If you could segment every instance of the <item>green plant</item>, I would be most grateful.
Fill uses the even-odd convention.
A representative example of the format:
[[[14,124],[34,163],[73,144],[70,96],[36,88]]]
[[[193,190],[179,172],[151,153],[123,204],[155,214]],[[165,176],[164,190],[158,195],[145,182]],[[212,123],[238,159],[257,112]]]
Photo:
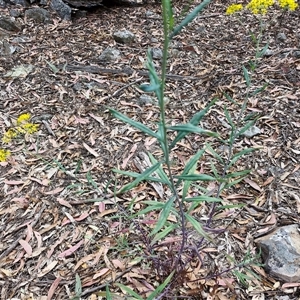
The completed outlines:
[[[147,135],[156,139],[162,151],[162,157],[156,158],[149,152],[148,157],[152,165],[142,173],[128,172],[114,169],[115,172],[132,177],[133,181],[121,187],[114,192],[116,196],[127,192],[139,185],[142,181],[153,182],[160,182],[168,191],[166,201],[150,200],[143,201],[144,208],[136,213],[130,216],[137,227],[142,233],[142,238],[146,248],[145,257],[152,265],[160,279],[160,284],[146,299],[162,299],[165,295],[175,297],[179,291],[179,289],[188,279],[187,273],[196,258],[202,265],[203,259],[199,254],[204,247],[211,243],[215,243],[218,236],[227,229],[213,229],[214,217],[217,211],[229,208],[221,204],[222,200],[220,196],[223,191],[235,185],[242,180],[249,174],[250,170],[235,170],[234,167],[237,161],[243,156],[252,152],[257,149],[249,148],[234,152],[234,146],[237,138],[241,135],[255,123],[256,118],[249,121],[249,116],[244,117],[249,97],[264,90],[266,86],[251,92],[251,76],[246,68],[242,67],[247,89],[244,102],[240,106],[227,94],[227,99],[238,106],[240,112],[237,118],[233,118],[225,105],[224,112],[230,131],[227,137],[222,139],[218,133],[199,127],[201,121],[218,100],[214,99],[201,111],[196,113],[187,123],[170,126],[167,117],[165,101],[166,77],[168,58],[168,50],[170,41],[200,13],[211,1],[205,0],[176,25],[170,0],[162,0],[162,8],[164,40],[161,76],[156,73],[150,50],[147,56],[147,66],[149,73],[150,84],[145,84],[140,87],[144,92],[154,92],[157,98],[160,111],[160,117],[156,131],[147,126],[128,117],[114,109],[110,109],[111,114],[115,117],[138,129]],[[190,158],[179,175],[173,172],[171,166],[171,154],[178,143],[189,134],[198,134],[213,138],[229,147],[227,156],[218,154],[209,143],[204,144],[202,148]],[[159,216],[153,228],[143,228],[137,220],[152,212],[157,212]],[[175,235],[180,235],[180,242],[163,253],[156,251],[167,238]],[[205,173],[198,173],[198,164],[207,151],[211,156],[210,172]],[[193,212],[204,203],[210,207],[207,219],[202,222]],[[222,271],[215,271],[197,280],[208,278],[215,278],[235,268],[229,268]],[[117,284],[121,289],[137,299],[144,299],[130,288],[121,284]],[[248,258],[234,267],[242,268],[254,263],[256,257]],[[191,227],[200,237],[191,243],[188,239]],[[198,185],[197,195],[193,195],[190,190]],[[209,183],[215,183],[215,188],[211,191]],[[231,208],[239,208],[239,205],[230,205]]]

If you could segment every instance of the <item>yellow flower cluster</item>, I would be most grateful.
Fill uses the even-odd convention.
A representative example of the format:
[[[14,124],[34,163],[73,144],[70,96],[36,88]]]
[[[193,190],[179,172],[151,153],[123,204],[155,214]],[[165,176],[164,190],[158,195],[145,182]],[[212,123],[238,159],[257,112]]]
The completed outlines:
[[[246,8],[250,10],[253,14],[266,14],[269,8],[270,7],[275,4],[275,0],[251,0],[246,6]],[[278,0],[278,3],[281,8],[286,9],[293,11],[299,6],[295,0]],[[233,4],[229,6],[228,6],[226,10],[226,14],[229,15],[233,14],[243,9],[243,8],[242,4]]]
[[[6,160],[10,155],[10,151],[8,150],[0,149],[0,162],[5,162]]]
[[[245,7],[247,8],[254,14],[266,14],[270,6],[274,5],[274,0],[251,0],[249,4]]]
[[[17,125],[19,125],[23,123],[28,123],[29,120],[31,116],[29,113],[24,113],[26,114],[21,114],[17,119]]]
[[[298,6],[298,4],[293,0],[278,0],[279,4],[280,7],[284,9],[288,9],[292,11],[294,11]]]
[[[4,133],[4,135],[2,139],[2,140],[4,143],[8,143],[14,138],[18,136],[18,131],[16,129],[12,128],[10,129]]]
[[[27,113],[19,116],[17,120],[17,126],[13,128],[10,128],[9,130],[5,132],[3,137],[2,140],[5,143],[9,143],[12,139],[17,137],[20,134],[31,134],[37,131],[39,125],[37,124],[30,123],[29,120],[31,116],[29,113]]]
[[[233,14],[243,9],[243,8],[242,4],[233,4],[229,6],[226,10],[226,14],[229,15]]]

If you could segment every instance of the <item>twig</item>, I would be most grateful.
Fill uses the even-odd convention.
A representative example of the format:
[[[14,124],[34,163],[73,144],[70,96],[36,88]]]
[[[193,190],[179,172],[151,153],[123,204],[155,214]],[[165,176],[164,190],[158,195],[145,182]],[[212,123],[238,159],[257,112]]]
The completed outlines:
[[[149,77],[149,73],[146,71],[135,70],[130,68],[116,69],[98,68],[100,67],[94,66],[72,65],[58,65],[57,67],[62,70],[71,71],[79,71],[86,72],[94,74],[108,74],[123,75],[121,74],[130,75],[136,73],[141,76]],[[208,76],[202,77],[186,76],[170,74],[166,74],[166,78],[172,80],[177,80],[181,81],[186,80],[196,80],[207,79]]]

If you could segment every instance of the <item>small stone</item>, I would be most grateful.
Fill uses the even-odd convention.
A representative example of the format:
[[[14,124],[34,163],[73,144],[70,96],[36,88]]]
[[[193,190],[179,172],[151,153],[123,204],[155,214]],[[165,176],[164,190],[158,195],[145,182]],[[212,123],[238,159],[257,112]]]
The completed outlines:
[[[145,16],[148,18],[161,19],[161,16],[157,14],[152,11],[149,10],[145,12]]]
[[[161,49],[159,48],[152,48],[151,50],[151,54],[153,59],[161,59],[163,57],[163,53]]]
[[[262,237],[255,240],[257,246],[261,249],[266,271],[272,276],[276,278],[285,282],[300,282],[300,239],[299,228],[297,224],[294,224],[277,228],[274,232]]]
[[[148,104],[153,104],[153,100],[149,95],[143,94],[142,94],[138,100],[137,103],[140,106],[144,106]]]
[[[119,59],[120,57],[120,51],[114,48],[108,47],[102,52],[103,53],[99,56],[99,60],[106,63],[113,62]]]
[[[252,138],[253,136],[258,135],[262,132],[261,131],[257,126],[253,125],[244,132],[243,131],[242,135],[248,138]]]
[[[120,30],[122,31],[118,31],[113,34],[114,40],[118,43],[126,44],[130,44],[134,41],[135,37],[135,35],[131,32],[127,30]]]
[[[286,37],[285,33],[278,33],[277,36],[277,40],[281,42],[285,42],[287,39],[287,35]]]
[[[272,50],[268,49],[267,49],[264,54],[264,56],[269,57],[273,55],[274,53]]]

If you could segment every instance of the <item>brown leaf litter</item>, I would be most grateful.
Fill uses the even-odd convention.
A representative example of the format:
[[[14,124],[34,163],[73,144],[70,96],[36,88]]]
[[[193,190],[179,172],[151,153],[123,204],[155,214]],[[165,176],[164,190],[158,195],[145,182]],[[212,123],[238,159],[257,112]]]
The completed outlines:
[[[160,6],[144,6],[136,7],[115,7],[97,10],[72,23],[55,20],[54,24],[39,26],[26,22],[23,31],[9,37],[26,36],[26,40],[12,56],[0,56],[1,64],[5,74],[17,64],[34,65],[34,70],[24,78],[0,78],[2,94],[0,123],[2,134],[12,119],[16,119],[21,113],[29,112],[40,126],[39,133],[14,141],[10,147],[12,155],[7,163],[1,163],[0,182],[1,193],[0,210],[1,217],[0,244],[0,299],[68,299],[74,295],[76,273],[80,277],[82,285],[82,299],[103,299],[108,284],[116,299],[124,299],[125,291],[112,283],[118,282],[130,287],[140,294],[145,295],[156,288],[158,279],[154,271],[137,258],[141,256],[143,246],[136,231],[116,207],[130,208],[135,212],[143,208],[142,200],[159,199],[166,197],[160,184],[142,183],[128,195],[114,197],[112,190],[115,184],[120,187],[128,182],[127,178],[113,174],[112,167],[141,173],[150,163],[142,155],[148,151],[159,157],[161,153],[154,141],[137,130],[111,117],[106,107],[112,107],[134,119],[155,128],[159,115],[155,103],[142,106],[137,103],[142,91],[137,87],[148,80],[144,64],[148,47],[161,47],[162,33],[160,18],[146,18],[147,9],[160,15]],[[275,226],[299,222],[299,192],[300,164],[299,107],[300,63],[294,53],[299,44],[299,10],[285,16],[284,26],[278,26],[279,11],[271,11],[268,15],[262,43],[269,41],[273,54],[260,60],[258,69],[252,73],[252,90],[269,83],[265,91],[250,98],[246,114],[256,113],[260,116],[256,124],[262,133],[252,138],[239,138],[236,150],[253,147],[260,149],[237,162],[236,170],[252,168],[252,172],[248,178],[222,194],[223,205],[242,203],[247,204],[239,210],[229,208],[216,215],[217,228],[227,228],[227,235],[220,234],[215,246],[210,245],[202,250],[213,258],[220,269],[227,264],[219,255],[220,250],[241,259],[248,249],[255,250],[253,238],[267,233]],[[232,115],[236,117],[236,108],[223,97],[224,91],[239,103],[243,102],[246,86],[241,69],[256,52],[248,32],[258,32],[258,21],[252,14],[244,13],[241,17],[244,27],[235,18],[223,15],[228,1],[213,1],[208,9],[174,39],[169,63],[166,96],[170,99],[167,108],[167,119],[172,125],[188,121],[193,114],[203,108],[215,96],[220,98],[201,125],[206,128],[228,136],[224,114],[224,104]],[[246,290],[234,277],[224,275],[217,279],[197,280],[207,274],[200,264],[185,275],[190,279],[180,288],[182,295],[202,299],[273,299],[277,295],[291,295],[293,300],[300,296],[296,285],[282,285],[267,275],[260,266],[252,270],[261,276],[261,280],[253,279]],[[179,172],[191,156],[202,147],[206,139],[198,135],[190,135],[177,146],[173,153],[174,172]],[[112,37],[113,32],[123,28],[130,30],[136,35],[136,42],[130,46],[116,44]],[[121,59],[108,65],[101,65],[97,58],[107,46],[116,47],[121,51]],[[179,242],[177,236],[169,236],[160,247],[162,252]],[[149,213],[140,223],[151,228],[157,217],[157,213]],[[206,152],[205,160],[201,161],[201,171],[209,170],[211,154]],[[208,210],[208,203],[192,212],[201,219]],[[226,150],[212,139],[208,138],[215,150],[226,156]],[[276,38],[278,32],[285,32],[287,40],[281,43]],[[183,4],[179,2],[175,6],[175,14],[179,14]],[[53,73],[47,61],[59,69]],[[160,61],[154,61],[158,71]]]

